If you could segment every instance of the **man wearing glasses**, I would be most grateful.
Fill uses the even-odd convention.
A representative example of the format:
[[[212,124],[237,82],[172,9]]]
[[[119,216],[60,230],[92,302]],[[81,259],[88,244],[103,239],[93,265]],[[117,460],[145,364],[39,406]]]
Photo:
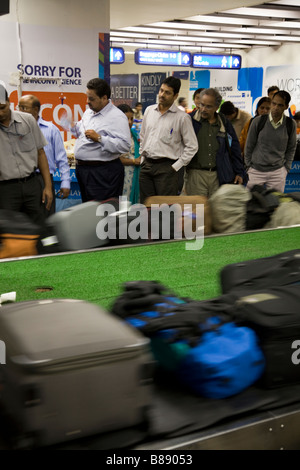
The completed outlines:
[[[187,195],[201,195],[209,197],[223,184],[242,184],[245,175],[245,171],[238,139],[232,125],[228,119],[224,116],[217,112],[222,102],[222,97],[216,89],[212,88],[201,90],[200,97],[200,104],[199,109],[195,109],[191,114],[193,126],[198,140],[199,149],[187,167],[186,175],[185,188]]]
[[[45,218],[43,208],[44,204],[49,210],[53,199],[48,161],[43,148],[47,143],[34,118],[29,114],[11,110],[7,92],[3,85],[0,84],[0,209],[22,212],[26,213],[34,223],[43,226]],[[43,190],[36,174],[37,167],[42,175],[45,186]]]
[[[50,210],[46,210],[46,215],[47,217],[55,212],[55,190],[53,180],[53,176],[57,167],[61,174],[61,184],[59,194],[60,197],[64,199],[68,197],[70,192],[70,169],[67,156],[62,138],[59,130],[52,122],[46,121],[39,116],[41,105],[37,97],[33,95],[23,95],[19,101],[19,111],[30,113],[36,120],[41,131],[47,141],[47,144],[44,149],[47,157],[52,183],[53,201]],[[40,173],[38,173],[38,177],[39,177],[43,187],[43,179]]]

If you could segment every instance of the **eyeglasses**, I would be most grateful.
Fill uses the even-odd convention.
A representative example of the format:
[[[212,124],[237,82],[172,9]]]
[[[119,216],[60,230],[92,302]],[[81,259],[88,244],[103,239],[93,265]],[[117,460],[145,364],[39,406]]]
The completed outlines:
[[[15,107],[17,108],[16,109],[20,111],[25,111],[25,112],[30,110],[31,108],[32,110],[32,106],[29,106],[19,105]]]
[[[212,105],[206,105],[202,103],[200,103],[200,107],[205,108],[209,110],[214,108],[214,106]]]

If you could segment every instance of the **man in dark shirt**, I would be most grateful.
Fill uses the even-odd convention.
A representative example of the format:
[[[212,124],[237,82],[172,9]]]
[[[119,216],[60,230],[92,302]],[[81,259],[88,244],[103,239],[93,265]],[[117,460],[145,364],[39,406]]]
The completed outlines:
[[[218,189],[220,185],[228,183],[242,184],[245,173],[239,142],[232,125],[228,119],[224,116],[217,112],[222,101],[222,97],[217,90],[213,88],[201,90],[200,97],[200,107],[191,113],[194,129],[198,139],[199,149],[187,167],[186,175],[185,188],[187,195],[201,195],[209,197]]]

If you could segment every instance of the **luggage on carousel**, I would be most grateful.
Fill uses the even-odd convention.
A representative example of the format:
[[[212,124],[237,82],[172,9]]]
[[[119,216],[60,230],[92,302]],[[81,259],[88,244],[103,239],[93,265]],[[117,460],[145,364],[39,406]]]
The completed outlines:
[[[272,388],[291,384],[300,383],[300,371],[299,367],[300,357],[300,287],[298,282],[290,285],[279,285],[272,287],[271,286],[259,289],[255,288],[245,287],[244,291],[240,290],[233,291],[223,297],[229,301],[233,306],[231,310],[236,322],[243,326],[249,327],[254,330],[258,337],[260,346],[264,354],[266,364],[264,374],[262,378],[262,384],[267,388]]]
[[[52,299],[54,300],[29,301],[3,305],[0,310],[0,338],[6,349],[6,364],[0,366],[0,408],[4,410],[5,418],[10,424],[13,444],[16,448],[45,446],[87,436],[113,431],[143,424],[147,421],[147,409],[151,402],[151,391],[152,357],[149,351],[149,340],[115,316],[88,302],[71,299]]]
[[[103,202],[93,201],[89,201],[84,203],[77,205],[55,213],[47,219],[47,223],[52,232],[56,235],[60,246],[60,249],[64,251],[75,250],[82,250],[96,248],[104,246],[109,243],[108,235],[102,238],[99,238],[97,228],[98,224],[106,215],[101,211],[97,210],[101,204],[105,204]],[[111,207],[116,209],[118,206],[118,200],[112,199],[105,202],[109,203]]]
[[[165,220],[164,212],[169,218],[171,227],[170,228],[170,238],[179,238],[180,235],[187,238],[191,238],[193,237],[188,235],[209,235],[212,230],[212,221],[209,202],[205,196],[187,196],[183,195],[175,196],[156,196],[152,196],[146,199],[145,204],[149,209],[153,222],[151,228],[152,233],[157,234],[157,238],[165,238],[163,232],[167,227],[162,227],[157,221],[156,213],[162,212],[162,219]],[[204,220],[201,220],[200,211],[196,210],[202,206],[203,206],[203,211]],[[172,213],[170,210],[173,206],[174,210]],[[177,232],[177,237],[173,232]]]
[[[300,249],[296,249],[277,254],[273,256],[255,259],[226,265],[220,272],[222,292],[226,293],[232,290],[250,288],[254,288],[258,289],[269,286],[280,286],[296,283],[300,283]]]
[[[42,232],[42,228],[33,223],[29,217],[24,213],[7,210],[0,210],[0,259],[28,256],[33,256],[38,254],[38,245]]]

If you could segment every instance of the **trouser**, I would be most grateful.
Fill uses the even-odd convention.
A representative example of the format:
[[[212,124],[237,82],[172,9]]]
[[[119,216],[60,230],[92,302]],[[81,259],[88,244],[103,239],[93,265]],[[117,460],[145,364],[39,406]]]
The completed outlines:
[[[42,187],[36,174],[34,173],[31,177],[23,181],[22,180],[15,182],[15,180],[1,181],[0,184],[0,209],[22,212],[28,215],[33,222],[40,226],[44,226],[45,218],[45,208],[42,202]]]
[[[55,187],[52,174],[50,174],[51,179],[52,183],[52,190],[53,198],[50,210],[47,210],[45,205],[44,204],[45,217],[49,217],[51,215],[55,213],[55,197],[56,199],[55,191]],[[45,186],[44,184],[44,181],[42,175],[39,173],[37,173],[38,178],[40,182],[42,189],[43,191]]]
[[[105,162],[90,162],[77,160],[76,168],[75,172],[81,193],[82,202],[86,202],[91,200],[102,201],[111,198],[117,198],[122,195],[124,180],[124,167],[119,158],[115,159],[116,160]]]
[[[148,197],[158,195],[170,195],[175,196],[179,194],[182,188],[183,183],[182,178],[182,170],[179,175],[173,168],[174,160],[167,158],[151,159],[147,157],[141,165],[139,180],[140,190],[140,202],[143,203]]]
[[[196,169],[188,169],[186,172],[185,185],[185,189],[186,195],[199,195],[204,196],[209,198],[219,187],[219,182],[217,174],[217,171],[213,171]]]
[[[248,172],[249,180],[247,184],[247,188],[251,190],[254,185],[265,185],[269,189],[274,189],[280,192],[284,193],[285,186],[286,182],[287,171],[285,167],[272,171],[264,172],[256,170],[253,168],[249,168]]]

